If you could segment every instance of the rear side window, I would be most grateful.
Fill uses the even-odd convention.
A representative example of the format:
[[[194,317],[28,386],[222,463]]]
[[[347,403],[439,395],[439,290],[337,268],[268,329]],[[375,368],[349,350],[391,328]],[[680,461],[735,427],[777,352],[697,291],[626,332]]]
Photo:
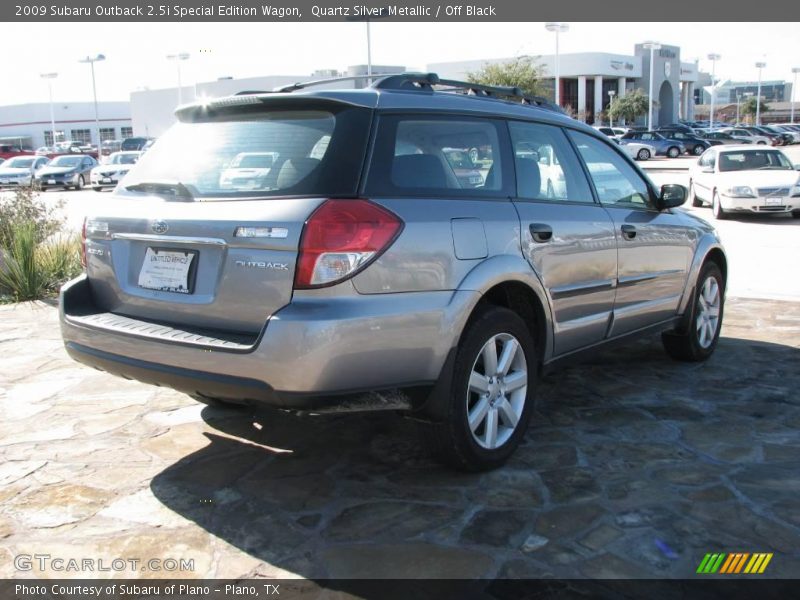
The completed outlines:
[[[485,119],[414,116],[385,116],[381,118],[367,184],[367,193],[375,195],[470,196],[502,196],[506,186],[502,171],[501,133],[496,121]]]
[[[160,138],[158,143],[142,156],[125,181],[126,188],[140,184],[152,184],[178,182],[187,188],[194,197],[262,197],[295,195],[336,196],[355,195],[369,127],[369,113],[367,109],[348,108],[336,113],[326,110],[280,110],[250,114],[232,114],[215,120],[178,123]]]
[[[525,199],[558,201],[593,202],[591,191],[577,158],[562,130],[553,126],[535,123],[515,122],[511,121],[509,127],[514,154],[517,185],[517,197]]]

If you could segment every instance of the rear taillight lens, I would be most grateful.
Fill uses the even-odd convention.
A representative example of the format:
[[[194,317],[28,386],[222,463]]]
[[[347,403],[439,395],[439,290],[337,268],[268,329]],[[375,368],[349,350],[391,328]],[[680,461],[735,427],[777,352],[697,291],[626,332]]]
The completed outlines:
[[[86,255],[86,239],[87,235],[86,231],[87,227],[87,220],[85,217],[83,224],[81,234],[81,264],[85,269],[87,264]]]
[[[402,230],[403,222],[393,213],[367,200],[356,199],[338,200],[326,200],[308,219],[302,233],[295,279],[295,289],[305,289],[330,285],[350,277],[370,263],[389,247]]]

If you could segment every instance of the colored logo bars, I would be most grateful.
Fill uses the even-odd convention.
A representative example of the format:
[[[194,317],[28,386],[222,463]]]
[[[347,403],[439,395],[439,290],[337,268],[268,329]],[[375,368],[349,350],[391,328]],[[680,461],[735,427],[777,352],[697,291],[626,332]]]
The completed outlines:
[[[773,553],[707,553],[698,567],[696,573],[701,574],[762,574],[773,557]]]

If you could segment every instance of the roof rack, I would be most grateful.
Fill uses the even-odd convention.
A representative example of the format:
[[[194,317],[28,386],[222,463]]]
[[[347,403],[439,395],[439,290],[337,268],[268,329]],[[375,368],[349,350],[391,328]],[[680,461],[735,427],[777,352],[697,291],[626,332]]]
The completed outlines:
[[[533,105],[550,110],[563,113],[563,109],[543,97],[525,94],[519,87],[511,86],[494,86],[456,80],[442,79],[435,73],[404,73],[384,77],[372,84],[374,89],[416,89],[434,91],[434,86],[440,86],[447,89],[441,91],[452,91],[461,90],[464,94],[482,97],[518,99],[522,104]]]
[[[535,106],[560,113],[565,113],[561,107],[543,97],[525,94],[519,87],[507,86],[494,86],[456,80],[442,79],[435,73],[408,73],[382,75],[378,74],[350,76],[299,82],[278,87],[271,91],[246,90],[238,92],[234,95],[245,95],[269,93],[289,93],[315,86],[346,81],[352,81],[375,80],[370,84],[370,89],[383,90],[395,90],[456,92],[484,98],[517,100],[522,104]]]

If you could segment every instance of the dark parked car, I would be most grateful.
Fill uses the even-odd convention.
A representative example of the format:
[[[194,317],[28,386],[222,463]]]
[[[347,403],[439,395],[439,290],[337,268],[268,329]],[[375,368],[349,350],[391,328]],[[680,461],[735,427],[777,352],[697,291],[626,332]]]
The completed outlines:
[[[483,177],[480,172],[478,167],[472,160],[468,151],[463,149],[452,149],[444,148],[443,153],[447,161],[457,178],[462,188],[475,188],[483,185]]]
[[[34,180],[34,185],[42,190],[54,187],[81,190],[90,179],[90,172],[98,163],[92,156],[78,154],[76,155],[60,155],[52,159],[48,165],[40,169],[36,174]]]
[[[786,145],[790,143],[790,136],[784,134],[769,130],[764,127],[752,126],[739,126],[740,129],[744,129],[756,135],[766,136],[768,138],[772,141],[772,145]]]
[[[729,134],[717,131],[713,131],[699,134],[702,139],[712,142],[712,143],[712,145],[752,144],[752,142],[731,136]],[[715,144],[713,142],[718,142]]]
[[[120,151],[138,151],[143,150],[144,146],[153,138],[147,137],[131,137],[123,140],[120,146]]]
[[[629,141],[645,143],[654,147],[656,150],[656,156],[667,156],[671,158],[679,157],[687,151],[686,145],[681,141],[669,139],[658,133],[649,131],[630,131],[619,139],[623,145]]]
[[[664,136],[665,138],[675,140],[683,143],[689,153],[699,157],[703,152],[711,146],[710,142],[701,138],[691,130],[687,132],[683,130],[666,128],[656,130],[656,132]]]

